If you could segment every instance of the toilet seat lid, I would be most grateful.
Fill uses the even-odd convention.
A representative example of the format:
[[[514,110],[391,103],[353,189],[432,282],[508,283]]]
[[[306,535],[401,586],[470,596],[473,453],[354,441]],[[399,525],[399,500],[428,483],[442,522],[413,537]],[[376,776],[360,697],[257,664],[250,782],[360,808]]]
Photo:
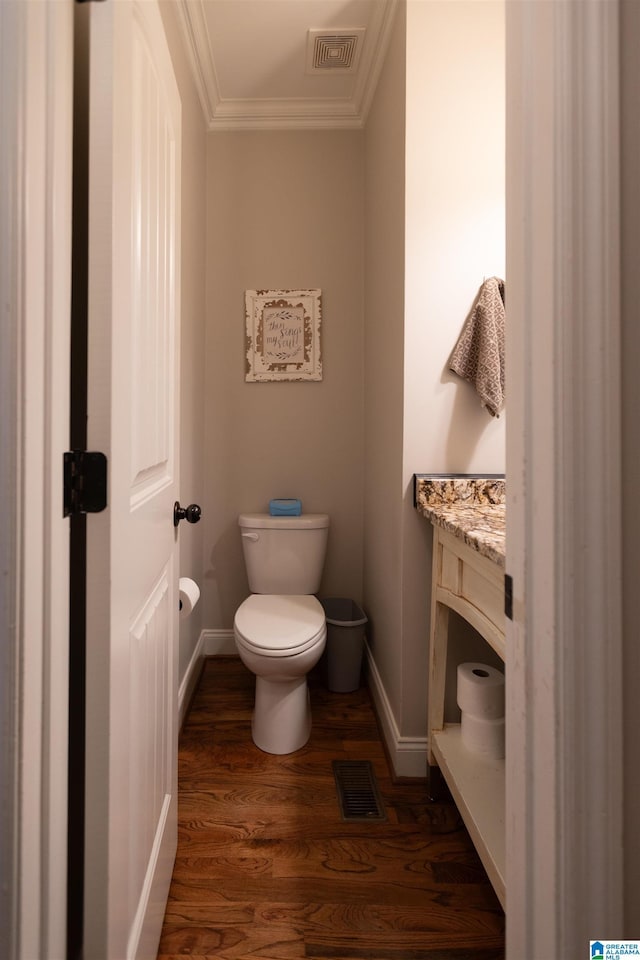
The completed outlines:
[[[286,656],[301,652],[313,645],[324,636],[326,629],[324,609],[314,595],[262,595],[254,594],[245,600],[237,610],[234,623],[235,631],[247,645],[263,655]]]

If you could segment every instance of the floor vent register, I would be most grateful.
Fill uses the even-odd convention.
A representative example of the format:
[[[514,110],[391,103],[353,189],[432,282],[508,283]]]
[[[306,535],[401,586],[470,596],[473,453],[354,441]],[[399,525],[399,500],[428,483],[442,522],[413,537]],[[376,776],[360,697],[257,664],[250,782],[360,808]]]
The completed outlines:
[[[332,764],[342,816],[344,821],[383,821],[387,819],[382,800],[371,763],[367,761],[340,761],[334,760]]]

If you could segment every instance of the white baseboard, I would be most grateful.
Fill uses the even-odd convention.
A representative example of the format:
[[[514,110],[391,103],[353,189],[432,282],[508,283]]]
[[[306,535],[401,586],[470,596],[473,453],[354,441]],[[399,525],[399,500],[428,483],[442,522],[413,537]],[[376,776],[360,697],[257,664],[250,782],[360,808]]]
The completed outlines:
[[[398,728],[380,676],[368,645],[365,645],[369,687],[381,727],[388,754],[396,776],[412,778],[425,778],[427,770],[427,737],[404,737],[399,734]]]
[[[233,655],[237,654],[233,630],[214,629],[202,630],[201,639],[203,646],[203,656],[229,655]]]
[[[203,655],[203,635],[201,633],[193,652],[183,678],[180,684],[178,694],[178,728],[181,729],[190,702],[199,679],[202,667]]]
[[[237,654],[233,630],[203,630],[199,637],[180,685],[178,694],[179,728],[181,728],[185,715],[199,679],[205,656]]]

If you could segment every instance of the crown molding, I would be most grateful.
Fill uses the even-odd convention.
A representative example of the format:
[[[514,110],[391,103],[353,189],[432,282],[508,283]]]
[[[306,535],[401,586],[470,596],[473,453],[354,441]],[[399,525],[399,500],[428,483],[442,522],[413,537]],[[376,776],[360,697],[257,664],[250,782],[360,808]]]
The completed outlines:
[[[362,119],[362,126],[364,126],[372,103],[389,45],[396,11],[398,4],[398,0],[388,0],[382,5],[380,15],[381,19],[380,26],[377,36],[377,40],[366,79],[359,77],[362,82],[362,88],[360,98],[360,111]]]
[[[373,39],[373,49],[367,56],[363,54],[355,82],[353,97],[346,99],[226,99],[221,97],[211,41],[207,27],[204,0],[177,0],[176,6],[186,53],[202,108],[206,126],[211,131],[286,129],[360,129],[364,127],[387,50],[398,0],[383,0],[375,5],[373,21],[367,31]]]
[[[184,43],[185,50],[204,115],[206,125],[211,128],[220,99],[219,87],[208,29],[202,0],[177,0],[176,9]]]
[[[216,109],[215,116],[209,120],[208,126],[211,131],[246,130],[257,129],[320,129],[343,128],[358,129],[363,126],[363,119],[351,100],[334,101],[330,100],[320,100],[308,101],[284,100],[220,100]]]

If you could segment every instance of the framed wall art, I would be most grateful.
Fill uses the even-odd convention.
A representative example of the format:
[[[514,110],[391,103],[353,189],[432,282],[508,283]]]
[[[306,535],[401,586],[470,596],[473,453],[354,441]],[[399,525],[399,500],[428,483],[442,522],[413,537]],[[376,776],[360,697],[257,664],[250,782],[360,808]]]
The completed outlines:
[[[321,289],[306,289],[302,290],[245,290],[246,344],[246,357],[245,378],[246,382],[265,381],[322,381],[321,336]]]

